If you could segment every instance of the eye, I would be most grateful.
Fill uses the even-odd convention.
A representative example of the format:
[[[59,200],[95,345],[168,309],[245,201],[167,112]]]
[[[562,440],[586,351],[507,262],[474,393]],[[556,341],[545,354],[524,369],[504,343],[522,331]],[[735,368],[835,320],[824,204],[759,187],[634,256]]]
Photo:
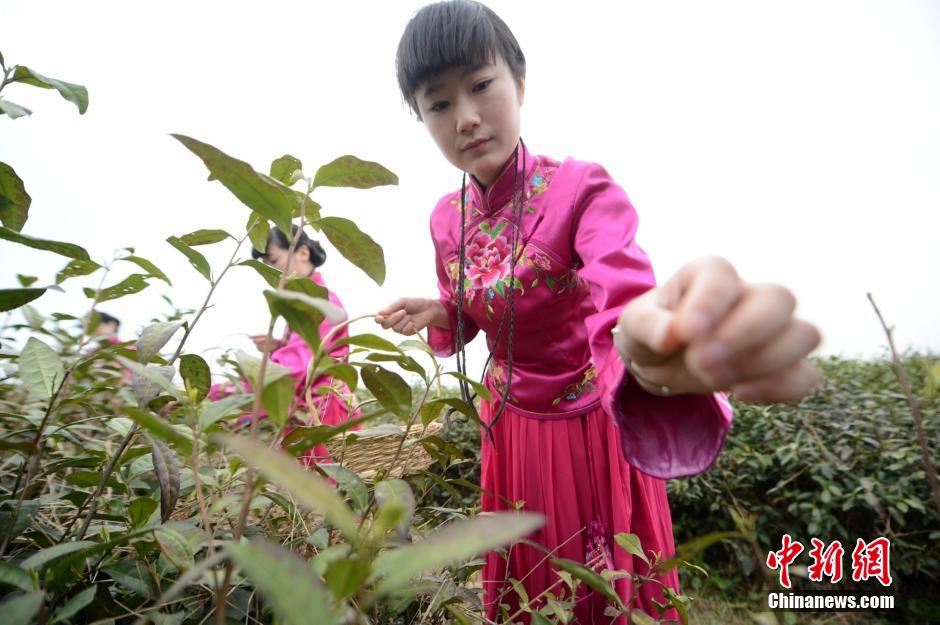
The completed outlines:
[[[482,92],[492,83],[492,79],[488,79],[480,82],[473,86],[473,92]]]
[[[443,101],[438,101],[433,103],[429,108],[430,111],[435,112],[439,112],[445,110],[449,106],[449,102],[445,100],[441,100]]]

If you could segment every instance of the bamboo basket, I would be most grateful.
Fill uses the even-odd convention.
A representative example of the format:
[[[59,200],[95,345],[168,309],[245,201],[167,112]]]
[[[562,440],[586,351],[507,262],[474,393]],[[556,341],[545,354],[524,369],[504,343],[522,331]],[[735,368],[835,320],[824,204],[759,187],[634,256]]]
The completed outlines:
[[[365,437],[359,432],[348,432],[339,437],[329,440],[325,444],[333,460],[356,473],[364,479],[369,479],[382,472],[389,477],[399,477],[420,472],[430,466],[435,461],[432,457],[418,441],[421,437],[439,434],[443,427],[439,422],[432,422],[426,428],[420,424],[411,426],[407,431],[402,427],[398,427],[399,432],[372,434],[365,430]],[[349,439],[354,435],[354,440]]]
[[[434,459],[417,440],[425,436],[437,435],[444,429],[441,423],[434,421],[426,427],[421,424],[412,425],[407,431],[401,426],[383,426],[381,433],[372,433],[368,430],[346,432],[329,440],[324,443],[332,460],[356,473],[363,479],[370,479],[380,474],[390,477],[399,477],[420,472],[432,464]],[[306,391],[308,423],[317,426],[322,424],[311,397],[311,388]]]

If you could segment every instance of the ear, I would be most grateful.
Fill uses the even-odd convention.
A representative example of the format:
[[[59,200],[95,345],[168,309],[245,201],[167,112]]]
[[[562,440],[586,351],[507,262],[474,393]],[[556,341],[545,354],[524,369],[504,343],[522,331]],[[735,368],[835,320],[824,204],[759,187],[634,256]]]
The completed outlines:
[[[520,107],[522,106],[524,101],[525,87],[525,77],[521,77],[517,79],[517,90],[518,102]]]
[[[310,262],[310,252],[309,248],[305,245],[298,245],[298,246],[295,252],[300,260]]]

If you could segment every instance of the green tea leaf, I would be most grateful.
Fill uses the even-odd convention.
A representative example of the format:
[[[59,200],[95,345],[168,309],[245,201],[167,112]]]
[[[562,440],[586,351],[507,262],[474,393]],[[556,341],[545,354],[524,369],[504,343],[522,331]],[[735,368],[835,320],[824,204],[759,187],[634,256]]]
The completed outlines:
[[[187,257],[193,267],[204,277],[211,282],[211,269],[207,260],[202,254],[193,249],[188,245],[184,243],[177,237],[171,236],[166,239],[167,242]]]
[[[149,363],[159,352],[166,344],[177,330],[183,325],[182,322],[155,322],[144,329],[141,334],[136,346],[137,360],[144,364]]]
[[[36,282],[38,278],[34,276],[29,276],[21,274],[17,274],[17,279],[19,283],[22,287],[29,287]]]
[[[357,390],[358,382],[358,374],[355,367],[344,363],[329,366],[319,371],[319,374],[330,376],[344,382],[353,391]]]
[[[33,307],[27,304],[22,307],[22,313],[31,329],[35,330],[39,330],[42,326],[45,320],[41,313]]]
[[[328,625],[341,622],[339,617],[331,608],[331,600],[322,583],[309,566],[292,553],[268,541],[259,539],[251,542],[229,543],[226,548],[232,559],[237,564],[270,604],[282,622],[288,625],[306,625],[313,623]]]
[[[0,238],[32,248],[51,252],[74,259],[89,260],[89,255],[85,249],[77,245],[64,242],[35,238],[5,227],[0,227]]]
[[[128,505],[128,516],[131,528],[141,527],[145,525],[159,505],[156,501],[148,497],[141,497],[131,501]]]
[[[264,295],[268,303],[271,313],[285,318],[293,331],[299,334],[312,349],[316,350],[320,344],[320,326],[325,315],[334,325],[346,320],[346,312],[325,299],[313,298],[303,294],[284,291],[265,290]]]
[[[560,569],[567,572],[577,579],[578,579],[594,590],[602,594],[620,610],[626,609],[621,599],[612,586],[603,577],[579,563],[565,559],[552,559],[551,562]]]
[[[170,527],[164,526],[158,528],[154,535],[163,553],[173,564],[178,569],[184,571],[195,566],[194,554],[191,546],[184,536],[176,530]]]
[[[150,261],[145,258],[133,255],[118,259],[136,264],[147,272],[147,275],[161,280],[165,282],[169,285],[172,285],[172,283],[163,271],[162,271]]]
[[[463,560],[508,544],[533,532],[544,524],[544,518],[540,515],[528,513],[496,513],[450,524],[430,534],[426,539],[414,544],[384,551],[374,561],[372,578],[379,580],[375,591],[382,596],[407,588],[413,579],[422,573]]]
[[[227,188],[244,204],[267,219],[274,222],[283,232],[290,232],[292,210],[295,203],[295,199],[291,190],[271,178],[256,171],[247,163],[231,157],[215,147],[183,135],[173,134],[175,138],[202,160],[213,176]]]
[[[410,386],[398,375],[376,365],[370,365],[362,366],[361,373],[362,381],[373,395],[385,409],[401,417],[406,418],[410,416],[412,400],[412,391]]]
[[[34,591],[34,585],[31,577],[27,571],[12,563],[4,561],[0,561],[0,584],[16,587],[27,592]]]
[[[97,546],[96,542],[83,540],[81,541],[65,542],[39,550],[21,562],[20,566],[25,569],[30,569],[40,571],[51,562],[61,557],[89,548]]]
[[[650,562],[644,552],[639,538],[636,534],[626,533],[619,533],[614,536],[616,543],[629,554],[639,558],[649,566]]]
[[[201,402],[208,395],[211,385],[211,375],[209,367],[205,360],[197,355],[187,354],[180,357],[179,372],[185,383],[188,388],[196,389],[196,403]]]
[[[270,173],[271,177],[289,187],[299,180],[303,178],[302,165],[300,160],[293,156],[289,155],[285,155],[271,162]]]
[[[316,173],[313,184],[314,188],[322,186],[337,187],[348,187],[366,189],[378,186],[398,184],[398,177],[383,166],[377,163],[363,160],[351,155],[342,156],[327,164],[320,167]]]
[[[280,278],[280,272],[276,269],[267,265],[260,261],[255,259],[251,259],[237,263],[241,266],[248,266],[252,268],[273,288],[277,288]]]
[[[191,453],[192,441],[158,415],[126,405],[121,408],[121,412],[132,419],[150,434],[170,443],[183,454],[187,456]]]
[[[310,222],[313,226],[323,232],[327,237],[332,245],[348,260],[361,269],[380,286],[384,283],[386,270],[383,249],[368,235],[362,232],[354,222],[340,217],[324,217]]]
[[[368,504],[368,490],[362,479],[355,473],[349,469],[339,464],[333,463],[324,463],[317,465],[328,475],[335,480],[340,487],[344,490],[353,502],[353,512],[359,514],[363,512]]]
[[[100,269],[101,265],[93,261],[76,259],[69,262],[56,276],[56,284],[60,284],[66,280],[72,277],[88,275]]]
[[[0,614],[3,614],[3,619],[4,625],[29,625],[37,622],[35,617],[44,601],[45,593],[41,591],[37,591],[22,595],[17,596],[0,603]]]
[[[68,601],[56,612],[55,616],[51,622],[52,625],[59,622],[66,621],[77,614],[91,603],[97,591],[97,586],[93,584],[74,596]]]
[[[59,385],[64,381],[64,369],[61,359],[57,353],[45,343],[34,337],[30,337],[19,357],[18,364],[21,378],[29,390],[34,394],[44,399],[50,399]]]
[[[21,289],[0,289],[0,312],[4,312],[18,308],[38,298],[46,292],[46,288],[25,288]]]
[[[31,198],[25,189],[23,182],[10,165],[0,162],[0,223],[12,231],[19,232],[27,221]]]
[[[412,520],[416,505],[416,501],[412,490],[408,483],[400,479],[385,479],[375,485],[374,492],[376,503],[380,511],[385,507],[391,505],[399,506],[403,512],[402,517],[398,525],[399,537],[405,540]]]
[[[87,90],[84,86],[46,77],[25,66],[20,65],[15,68],[12,78],[12,82],[18,82],[46,89],[55,89],[65,99],[75,104],[81,115],[87,111],[89,101]]]
[[[352,429],[379,416],[374,414],[346,421],[336,426],[330,426],[324,425],[308,427],[298,427],[285,437],[283,443],[290,453],[296,455],[326,441]]]
[[[149,286],[146,280],[147,276],[142,274],[133,274],[116,284],[101,290],[97,300],[99,303],[116,299],[142,291]],[[92,291],[90,297],[94,297],[94,292]]]
[[[180,484],[180,475],[175,456],[170,448],[161,440],[152,437],[148,437],[151,447],[154,470],[160,486],[161,496],[160,502],[161,522],[166,523],[173,511],[179,498]]]
[[[449,375],[465,382],[471,386],[476,394],[488,401],[492,400],[492,396],[488,388],[484,385],[464,375],[457,372],[445,372],[446,375]]]
[[[262,398],[262,406],[270,419],[282,427],[286,424],[289,417],[289,409],[295,393],[295,381],[293,377],[287,376],[266,385],[263,391]]]
[[[26,116],[31,115],[32,111],[13,102],[0,97],[0,114],[7,114],[11,119],[15,119]]]
[[[395,353],[400,353],[399,348],[389,341],[376,335],[370,334],[349,335],[347,338],[337,341],[334,346],[348,345],[364,347],[370,350],[374,350],[385,351]]]
[[[261,359],[250,355],[240,349],[235,352],[235,357],[242,372],[248,379],[254,389],[259,388],[258,381],[260,374]],[[269,360],[266,367],[263,388],[281,378],[290,375],[290,369]]]
[[[251,212],[246,227],[252,247],[263,254],[266,253],[267,241],[270,230],[270,223],[259,214]]]
[[[140,406],[144,407],[159,394],[161,390],[179,399],[179,390],[174,387],[171,381],[176,372],[173,366],[144,365],[121,356],[116,356],[117,360],[125,367],[131,370],[131,388]]]
[[[179,237],[179,239],[182,243],[189,246],[195,246],[211,244],[219,242],[229,238],[234,238],[224,230],[218,229],[201,229]]]
[[[370,562],[362,557],[353,557],[336,560],[330,563],[324,576],[328,587],[335,598],[344,599],[353,595],[357,592],[364,581],[368,578],[370,571]]]
[[[219,421],[224,418],[241,414],[246,406],[252,402],[254,397],[253,393],[231,395],[220,400],[205,403],[201,411],[199,419],[201,429],[206,430]]]
[[[288,492],[299,502],[324,514],[329,522],[339,529],[349,541],[358,542],[358,526],[353,514],[333,487],[316,475],[302,468],[291,456],[270,449],[264,445],[244,437],[224,436],[221,439],[224,444],[240,455],[270,481],[275,483]]]

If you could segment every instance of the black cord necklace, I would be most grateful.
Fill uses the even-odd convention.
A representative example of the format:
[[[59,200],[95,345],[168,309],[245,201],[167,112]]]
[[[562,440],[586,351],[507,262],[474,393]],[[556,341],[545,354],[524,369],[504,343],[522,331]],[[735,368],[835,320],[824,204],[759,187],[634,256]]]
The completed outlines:
[[[509,292],[493,344],[483,369],[483,377],[493,357],[493,351],[498,347],[507,313],[509,318],[507,342],[507,376],[500,403],[489,424],[485,423],[477,416],[486,431],[491,442],[495,443],[492,431],[504,411],[509,398],[513,371],[514,302],[515,282],[515,272],[521,227],[522,213],[525,197],[526,154],[524,143],[521,138],[514,151],[513,162],[514,173],[511,197],[512,210],[509,223],[512,227],[512,242],[509,259],[510,269]],[[457,297],[457,371],[468,378],[467,370],[464,330],[463,306],[465,298],[466,262],[466,173],[463,174],[460,203],[461,219],[459,250],[459,263]],[[473,402],[475,397],[465,379],[461,379],[459,383],[462,400],[477,414]],[[518,163],[520,148],[522,149],[522,166],[521,189]]]

